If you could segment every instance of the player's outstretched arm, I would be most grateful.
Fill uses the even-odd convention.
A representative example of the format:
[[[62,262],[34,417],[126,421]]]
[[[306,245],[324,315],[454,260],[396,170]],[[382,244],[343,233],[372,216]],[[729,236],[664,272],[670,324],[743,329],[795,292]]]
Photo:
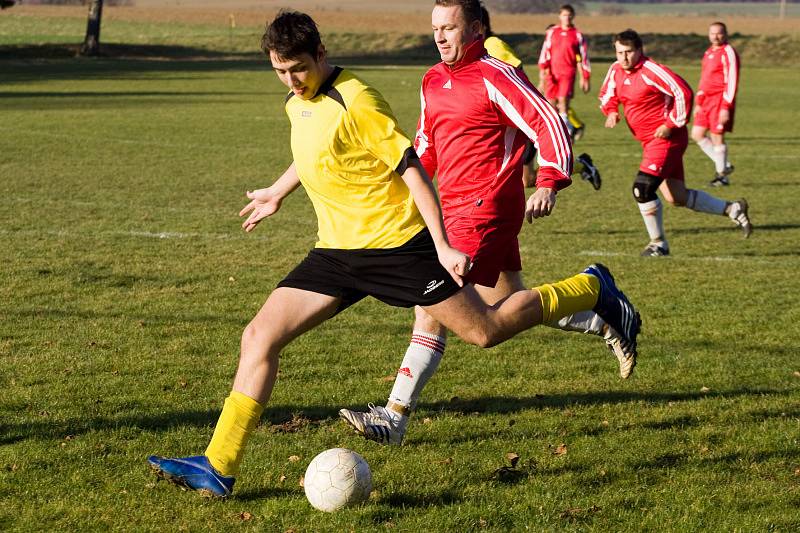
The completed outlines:
[[[464,286],[463,277],[470,270],[470,257],[450,246],[443,223],[441,207],[430,179],[418,159],[411,160],[406,170],[401,176],[409,189],[416,205],[426,224],[436,247],[439,261],[447,270],[456,283],[460,286]]]
[[[249,216],[242,225],[243,229],[247,232],[252,231],[258,224],[262,220],[278,211],[284,198],[292,192],[299,186],[300,182],[294,162],[287,169],[282,176],[269,187],[252,191],[247,191],[246,195],[250,202],[240,211],[239,216],[244,216],[249,212]]]

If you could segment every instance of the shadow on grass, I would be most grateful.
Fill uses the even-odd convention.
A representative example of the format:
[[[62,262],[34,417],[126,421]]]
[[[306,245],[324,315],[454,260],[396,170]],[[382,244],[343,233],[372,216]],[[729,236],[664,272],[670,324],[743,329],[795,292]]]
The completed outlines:
[[[665,393],[611,392],[521,397],[485,397],[466,400],[458,398],[445,402],[422,403],[418,409],[465,415],[484,414],[509,414],[545,408],[562,408],[589,405],[632,403],[644,402],[652,404],[660,404],[720,398],[777,396],[794,395],[794,391],[755,389],[739,389],[735,390],[702,393],[686,392]],[[218,410],[187,410],[153,415],[131,416],[115,418],[99,416],[60,421],[28,421],[17,424],[0,423],[0,445],[11,444],[29,439],[49,439],[62,440],[68,436],[75,436],[94,431],[135,429],[141,431],[159,432],[183,426],[202,427],[211,427],[216,424],[219,414]],[[268,431],[294,433],[338,418],[339,407],[298,405],[280,405],[267,408],[262,416],[262,427]],[[756,420],[783,417],[800,417],[800,409],[793,407],[787,409],[761,410],[751,413],[751,419]],[[694,418],[679,417],[671,421],[643,423],[652,429],[667,429],[697,424]],[[349,407],[358,410],[363,409],[363,404]],[[468,440],[470,435],[460,435],[459,439]]]

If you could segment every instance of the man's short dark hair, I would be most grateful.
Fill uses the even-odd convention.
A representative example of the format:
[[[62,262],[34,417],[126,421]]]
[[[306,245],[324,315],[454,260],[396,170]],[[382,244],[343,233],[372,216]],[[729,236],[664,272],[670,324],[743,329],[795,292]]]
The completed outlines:
[[[271,51],[281,58],[286,59],[292,59],[306,53],[316,58],[321,42],[320,35],[316,24],[310,16],[300,12],[288,10],[281,10],[272,22],[268,24],[261,41],[261,48],[268,56]]]
[[[575,11],[574,7],[570,4],[562,4],[559,9],[559,13],[563,11],[567,11],[573,16],[575,16]]]
[[[454,6],[461,6],[467,24],[470,24],[475,21],[482,21],[481,3],[480,0],[435,0],[435,6],[449,7]]]
[[[643,42],[641,38],[637,32],[632,29],[626,29],[626,30],[617,34],[613,37],[612,44],[618,42],[623,45],[630,46],[635,49],[640,50],[643,48]]]
[[[720,21],[716,21],[709,25],[709,28],[713,26],[719,26],[721,27],[724,34],[726,35],[728,34],[726,24]]]

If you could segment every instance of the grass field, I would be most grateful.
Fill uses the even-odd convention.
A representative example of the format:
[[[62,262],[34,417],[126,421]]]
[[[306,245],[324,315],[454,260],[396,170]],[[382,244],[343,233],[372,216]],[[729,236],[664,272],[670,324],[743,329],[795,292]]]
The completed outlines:
[[[756,231],[746,242],[728,220],[667,208],[665,217],[673,255],[660,260],[637,256],[647,239],[629,190],[640,150],[623,126],[605,131],[593,98],[581,96],[574,101],[589,130],[575,150],[590,152],[605,177],[599,193],[580,181],[560,194],[555,214],[522,230],[524,273],[529,284],[564,277],[598,260],[608,264],[645,319],[637,373],[627,382],[616,377],[616,362],[596,340],[540,328],[485,352],[452,338],[440,370],[426,390],[403,448],[387,449],[354,436],[335,417],[339,407],[383,403],[409,337],[411,312],[366,301],[290,345],[283,354],[279,384],[249,447],[234,499],[210,502],[155,481],[144,463],[147,454],[185,455],[204,451],[235,369],[240,332],[274,286],[314,245],[315,219],[303,191],[296,192],[275,217],[247,236],[238,227],[246,189],[267,185],[290,163],[282,87],[262,61],[76,61],[0,62],[0,387],[0,530],[271,531],[796,531],[800,526],[800,368],[798,353],[800,233],[796,91],[800,78],[796,69],[747,67],[743,74],[736,132],[729,139],[735,170],[732,187],[714,194],[749,200]],[[338,445],[358,450],[372,466],[376,492],[365,506],[328,515],[311,510],[298,483],[308,461],[321,450]],[[415,128],[421,67],[357,69],[384,93],[407,130]],[[703,188],[712,175],[711,163],[692,145],[686,159],[690,186]],[[699,74],[695,64],[674,67],[694,85]],[[510,452],[522,457],[516,469],[498,475]]]

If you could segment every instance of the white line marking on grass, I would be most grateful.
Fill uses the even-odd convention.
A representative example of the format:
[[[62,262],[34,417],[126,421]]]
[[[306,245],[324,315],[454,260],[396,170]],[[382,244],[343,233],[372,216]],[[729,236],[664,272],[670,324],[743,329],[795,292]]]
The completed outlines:
[[[61,237],[76,238],[83,238],[91,236],[112,236],[135,237],[154,239],[194,239],[217,240],[250,240],[263,241],[272,240],[266,236],[241,234],[237,233],[232,234],[220,233],[199,233],[171,232],[165,231],[161,232],[139,231],[123,231],[119,230],[113,231],[87,232],[73,232],[61,230],[49,230],[45,231],[29,230],[10,230],[0,229],[0,234],[7,235],[33,235],[37,236],[46,235]]]
[[[775,263],[774,259],[746,256],[741,257],[725,256],[669,256],[669,258],[659,259],[661,258],[650,258],[649,261],[657,261],[661,260],[668,261],[689,261],[712,262],[745,262],[768,263]],[[640,257],[639,254],[634,254],[630,253],[590,250],[581,250],[576,255],[585,256],[616,257]]]

